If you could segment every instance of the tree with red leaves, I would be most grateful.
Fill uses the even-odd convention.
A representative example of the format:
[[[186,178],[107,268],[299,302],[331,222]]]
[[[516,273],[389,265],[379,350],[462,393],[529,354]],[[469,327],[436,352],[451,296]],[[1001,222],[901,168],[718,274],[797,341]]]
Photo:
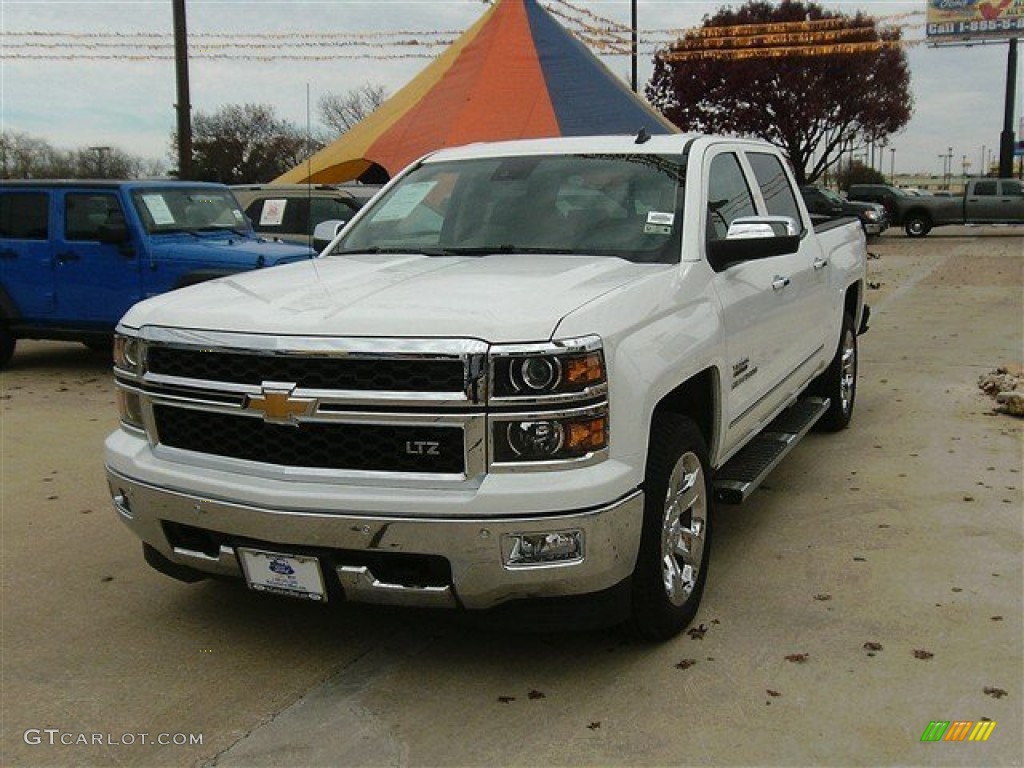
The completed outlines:
[[[811,183],[838,162],[844,150],[880,140],[905,128],[913,112],[909,67],[898,28],[879,27],[874,19],[858,12],[854,17],[827,10],[815,3],[786,0],[779,5],[754,0],[736,10],[724,9],[704,20],[703,26],[656,55],[654,73],[645,91],[649,101],[682,130],[755,136],[773,143],[788,154],[799,184]],[[771,24],[770,32],[802,30],[802,38],[784,34],[757,34],[758,28],[738,29],[727,33],[712,28]],[[819,27],[830,31],[826,34],[807,33]]]

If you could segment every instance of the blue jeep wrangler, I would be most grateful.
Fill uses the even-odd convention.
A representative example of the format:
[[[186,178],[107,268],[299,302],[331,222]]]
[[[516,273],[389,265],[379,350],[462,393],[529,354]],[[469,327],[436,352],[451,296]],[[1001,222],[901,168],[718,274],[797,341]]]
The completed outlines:
[[[77,340],[92,346],[108,346],[116,323],[129,307],[140,300],[173,289],[241,271],[311,258],[314,252],[308,247],[259,239],[228,187],[217,184],[170,181],[6,181],[0,182],[0,368],[10,360],[17,338]]]

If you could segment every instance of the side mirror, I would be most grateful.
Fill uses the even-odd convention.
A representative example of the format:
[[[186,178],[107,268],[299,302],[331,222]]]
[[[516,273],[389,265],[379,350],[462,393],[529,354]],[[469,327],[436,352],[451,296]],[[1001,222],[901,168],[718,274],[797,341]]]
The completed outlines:
[[[323,251],[329,243],[335,239],[347,223],[345,220],[326,220],[316,225],[313,234],[313,247],[318,253]]]
[[[797,221],[790,216],[755,216],[738,218],[731,223],[725,239],[708,241],[708,258],[714,269],[721,271],[734,264],[746,261],[794,253],[798,251],[801,237]]]

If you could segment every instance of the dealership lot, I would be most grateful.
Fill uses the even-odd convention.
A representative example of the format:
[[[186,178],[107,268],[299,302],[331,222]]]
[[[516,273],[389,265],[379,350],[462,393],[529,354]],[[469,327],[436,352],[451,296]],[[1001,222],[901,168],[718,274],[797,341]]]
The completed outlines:
[[[23,342],[0,380],[3,726],[0,760],[4,765],[827,765],[1020,765],[1023,761],[1022,420],[995,413],[976,379],[996,367],[1024,364],[1024,239],[1020,229],[951,227],[919,240],[889,234],[868,245],[873,328],[862,338],[860,389],[852,428],[838,435],[813,435],[794,451],[746,506],[720,509],[707,594],[691,632],[663,645],[640,645],[616,630],[582,634],[518,634],[464,623],[449,615],[347,605],[317,606],[258,596],[230,583],[179,584],[147,569],[137,540],[118,522],[110,506],[102,470],[102,442],[117,420],[108,361],[75,344]],[[931,721],[981,721],[996,721],[986,742],[921,742]]]

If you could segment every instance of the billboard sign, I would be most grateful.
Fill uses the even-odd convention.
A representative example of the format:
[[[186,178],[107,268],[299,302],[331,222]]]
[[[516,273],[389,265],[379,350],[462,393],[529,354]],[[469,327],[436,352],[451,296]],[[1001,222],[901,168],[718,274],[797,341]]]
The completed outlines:
[[[1024,0],[927,0],[927,38],[929,42],[958,41],[970,41],[1024,37]]]

